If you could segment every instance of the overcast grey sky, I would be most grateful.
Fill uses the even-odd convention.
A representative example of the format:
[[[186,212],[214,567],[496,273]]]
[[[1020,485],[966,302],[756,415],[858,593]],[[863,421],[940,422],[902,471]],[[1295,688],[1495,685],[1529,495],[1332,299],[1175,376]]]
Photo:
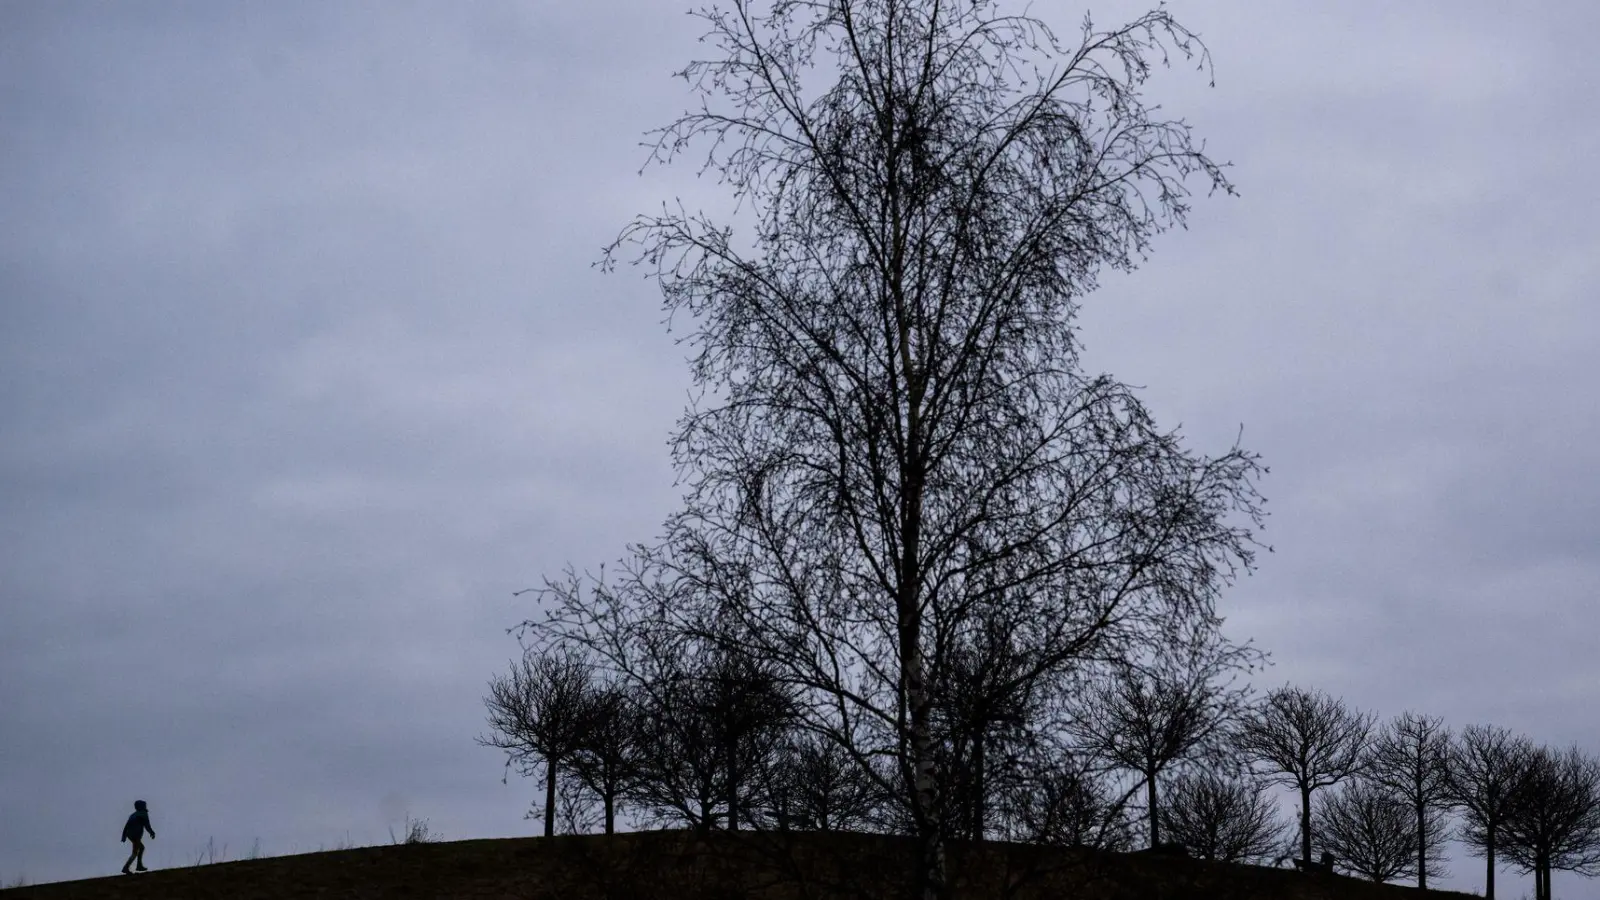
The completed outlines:
[[[594,0],[588,3],[38,2],[0,1],[0,819],[0,879],[56,880],[114,873],[123,856],[114,840],[134,798],[148,799],[158,836],[146,857],[156,867],[191,863],[209,836],[235,856],[388,841],[387,826],[409,812],[451,839],[531,834],[532,782],[501,782],[501,758],[480,746],[485,685],[518,651],[504,630],[533,611],[511,593],[566,565],[593,566],[654,535],[677,497],[664,443],[689,384],[652,286],[632,272],[603,276],[589,265],[626,219],[676,195],[715,206],[719,196],[688,167],[639,175],[641,131],[670,121],[690,99],[669,74],[697,50],[697,29],[676,0]],[[1600,752],[1600,479],[1596,473],[1600,258],[1595,3],[1175,2],[1171,6],[1212,48],[1217,87],[1185,68],[1158,75],[1151,92],[1233,164],[1240,197],[1198,201],[1188,231],[1164,235],[1140,272],[1111,278],[1083,306],[1087,364],[1137,384],[1164,425],[1182,425],[1197,450],[1220,453],[1237,433],[1268,462],[1270,556],[1224,599],[1230,632],[1271,650],[1276,664],[1257,683],[1315,686],[1387,717],[1410,709]],[[1034,11],[1070,34],[1085,9],[1075,1],[1035,0]],[[1481,862],[1456,852],[1447,886],[1481,888]],[[1557,874],[1560,896],[1600,898],[1600,884]],[[1144,8],[1122,0],[1091,8],[1108,25]],[[1531,879],[1502,874],[1507,897],[1531,891]]]

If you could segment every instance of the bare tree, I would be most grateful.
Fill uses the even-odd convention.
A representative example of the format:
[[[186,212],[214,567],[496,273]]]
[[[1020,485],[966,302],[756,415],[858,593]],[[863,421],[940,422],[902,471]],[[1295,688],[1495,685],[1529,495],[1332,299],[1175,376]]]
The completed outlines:
[[[1029,733],[1044,710],[1036,680],[1029,678],[1030,656],[1017,647],[1011,622],[1000,619],[992,610],[973,618],[965,617],[947,630],[936,620],[934,657],[946,661],[944,666],[935,667],[930,689],[938,765],[946,777],[941,817],[952,834],[976,840],[984,839],[989,808],[1019,764],[1018,755],[1027,749]]]
[[[1107,782],[1103,773],[1096,771],[1087,758],[1061,754],[1042,760],[1034,767],[1032,776],[1011,786],[1007,806],[1010,838],[1032,843],[1122,851],[1133,847],[1132,825],[1126,813],[1128,793],[1118,794]]]
[[[1414,816],[1417,842],[1414,849],[1417,858],[1415,870],[1419,888],[1426,890],[1428,876],[1444,877],[1444,844],[1447,838],[1444,814],[1452,805],[1449,774],[1452,762],[1450,733],[1438,718],[1416,714],[1408,711],[1395,718],[1379,731],[1371,745],[1367,776],[1410,805]]]
[[[1459,837],[1475,854],[1484,857],[1486,864],[1485,900],[1495,900],[1496,855],[1502,830],[1510,814],[1512,799],[1527,769],[1534,748],[1528,740],[1500,726],[1472,725],[1462,729],[1452,754],[1450,784],[1452,804],[1461,811],[1463,822]]]
[[[1311,863],[1312,827],[1311,802],[1314,791],[1337,784],[1363,771],[1367,764],[1366,743],[1373,724],[1373,716],[1353,711],[1341,701],[1318,691],[1286,686],[1272,691],[1261,705],[1243,718],[1234,735],[1234,745],[1241,754],[1258,764],[1269,781],[1291,786],[1300,793],[1300,831],[1302,860]]]
[[[953,624],[1000,606],[1016,611],[1021,682],[1046,682],[1087,655],[1117,656],[1168,621],[1211,616],[1217,594],[1238,567],[1251,565],[1258,460],[1238,447],[1215,459],[1189,454],[1174,433],[1160,431],[1127,386],[1079,371],[1073,314],[1104,268],[1133,269],[1156,233],[1184,220],[1191,176],[1212,190],[1232,188],[1181,122],[1155,119],[1139,94],[1154,59],[1174,54],[1206,64],[1205,48],[1163,8],[1104,32],[1086,22],[1077,44],[1064,44],[1037,18],[998,13],[992,0],[736,0],[700,10],[710,54],[682,72],[703,104],[659,133],[655,159],[668,162],[697,141],[710,148],[704,162],[738,197],[749,237],[680,208],[635,221],[606,254],[607,265],[633,245],[659,280],[667,310],[690,320],[691,372],[706,397],[682,418],[673,449],[687,493],[662,542],[632,565],[643,581],[617,589],[652,610],[661,604],[643,585],[685,600],[683,628],[730,621],[722,639],[738,639],[802,690],[808,727],[837,729],[859,763],[893,752],[897,790],[914,810],[918,891],[931,898],[945,893],[944,833],[932,690],[944,667],[932,623]],[[556,629],[575,635],[611,627],[580,598],[555,593]]]
[[[1161,842],[1157,776],[1174,764],[1198,754],[1215,740],[1242,709],[1248,689],[1236,689],[1223,678],[1238,669],[1251,669],[1264,658],[1257,650],[1228,643],[1215,630],[1204,627],[1158,647],[1146,661],[1126,660],[1112,666],[1112,675],[1089,693],[1070,727],[1086,747],[1117,766],[1140,774],[1146,793],[1148,847],[1154,848]]]
[[[1408,803],[1382,785],[1359,777],[1339,791],[1324,796],[1317,805],[1315,816],[1319,846],[1333,855],[1338,866],[1377,883],[1416,875],[1416,823]]]
[[[1531,753],[1524,776],[1516,786],[1504,825],[1503,838],[1504,857],[1524,871],[1535,874],[1535,900],[1551,900],[1551,873],[1555,870],[1572,871],[1590,878],[1600,873],[1600,763],[1574,747],[1560,752],[1541,747]]]
[[[761,776],[779,752],[793,716],[793,701],[786,689],[769,668],[743,654],[718,652],[711,666],[701,675],[707,689],[703,695],[708,704],[704,717],[721,754],[725,787],[725,823],[728,830],[737,830],[747,801],[753,806],[760,801]]]
[[[770,793],[773,815],[780,827],[822,831],[863,829],[873,823],[885,800],[878,785],[865,776],[849,753],[830,739],[814,733],[804,732],[793,735],[786,745],[779,767],[777,784]]]
[[[1228,777],[1212,767],[1178,774],[1169,784],[1161,818],[1166,839],[1183,844],[1192,854],[1201,858],[1229,862],[1263,862],[1275,858],[1285,846],[1288,826],[1279,816],[1276,805],[1260,785],[1244,779]]]
[[[707,715],[711,703],[705,696],[705,685],[686,670],[667,674],[653,687],[643,719],[646,726],[641,745],[641,774],[632,792],[632,798],[656,822],[681,822],[700,832],[710,831],[721,816],[718,807],[727,790],[723,777],[722,758]]]
[[[760,805],[759,789],[783,738],[790,713],[789,699],[769,673],[752,660],[717,648],[705,648],[702,655],[682,660],[679,668],[662,672],[660,682],[651,686],[651,704],[647,710],[642,772],[631,792],[660,819],[682,821],[703,832],[720,825],[732,831],[738,828],[744,810]]]
[[[514,765],[526,776],[538,760],[545,764],[546,796],[544,807],[544,837],[554,835],[557,807],[557,770],[580,749],[584,733],[586,704],[592,671],[588,663],[574,652],[541,653],[529,649],[507,675],[492,678],[486,703],[489,713],[490,736],[477,738],[479,743],[506,751],[508,768]]]
[[[604,833],[613,834],[618,803],[632,792],[643,772],[644,764],[642,743],[647,733],[639,696],[618,685],[596,685],[586,699],[580,743],[569,764],[579,781],[601,802]]]

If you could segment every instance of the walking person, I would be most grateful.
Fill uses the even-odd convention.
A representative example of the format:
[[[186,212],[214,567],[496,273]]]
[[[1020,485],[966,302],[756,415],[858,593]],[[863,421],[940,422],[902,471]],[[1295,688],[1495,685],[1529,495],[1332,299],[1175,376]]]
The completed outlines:
[[[142,860],[144,850],[143,833],[147,831],[152,839],[157,835],[151,826],[146,802],[138,799],[134,804],[135,812],[129,816],[122,833],[122,842],[132,841],[132,852],[121,870],[123,874],[133,874],[128,867],[137,861],[137,871],[148,871]]]

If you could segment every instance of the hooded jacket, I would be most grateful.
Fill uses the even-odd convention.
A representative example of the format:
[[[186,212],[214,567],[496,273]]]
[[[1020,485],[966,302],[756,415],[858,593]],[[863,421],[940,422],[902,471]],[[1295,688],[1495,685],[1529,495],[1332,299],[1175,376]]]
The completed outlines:
[[[143,833],[147,830],[152,838],[156,835],[151,826],[148,811],[143,808],[130,815],[122,832],[122,841],[142,842]]]

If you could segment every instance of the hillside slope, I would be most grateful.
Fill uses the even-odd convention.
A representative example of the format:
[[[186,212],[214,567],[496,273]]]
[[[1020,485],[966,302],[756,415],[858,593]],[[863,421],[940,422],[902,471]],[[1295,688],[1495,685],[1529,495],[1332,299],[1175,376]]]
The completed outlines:
[[[629,900],[646,898],[800,900],[877,900],[902,896],[898,886],[908,868],[912,846],[907,839],[863,834],[717,834],[701,839],[680,830],[623,834],[484,840],[362,848],[235,862],[16,888],[3,893],[4,900],[210,900],[261,900],[415,898],[446,900]],[[1413,888],[1372,884],[1338,876],[1306,876],[1290,870],[1176,859],[988,843],[951,847],[951,866],[961,900],[1078,898],[1093,900],[1395,900],[1417,894]],[[1434,891],[1427,896],[1441,900],[1469,895]]]

